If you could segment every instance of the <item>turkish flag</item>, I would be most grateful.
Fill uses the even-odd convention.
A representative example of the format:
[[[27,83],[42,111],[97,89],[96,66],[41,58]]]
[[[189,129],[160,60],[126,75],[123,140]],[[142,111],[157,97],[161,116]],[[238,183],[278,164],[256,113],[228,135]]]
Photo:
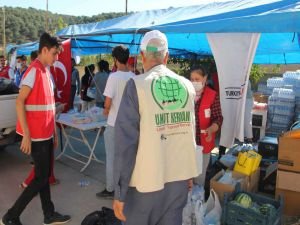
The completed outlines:
[[[62,43],[63,51],[58,55],[58,59],[54,64],[54,66],[50,68],[55,84],[56,88],[55,95],[55,100],[56,102],[65,103],[64,112],[68,111],[70,106],[71,84],[71,74],[72,70],[71,57],[71,43],[70,38]]]

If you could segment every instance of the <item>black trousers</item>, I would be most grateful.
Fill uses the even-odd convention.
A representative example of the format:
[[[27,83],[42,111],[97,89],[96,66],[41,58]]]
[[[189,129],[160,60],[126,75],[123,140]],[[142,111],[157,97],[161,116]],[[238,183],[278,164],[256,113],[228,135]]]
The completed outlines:
[[[51,166],[51,156],[53,149],[53,138],[45,141],[40,141],[32,142],[31,149],[31,156],[34,162],[35,176],[34,180],[24,190],[13,206],[13,207],[8,210],[7,215],[9,219],[18,218],[33,198],[39,193],[41,201],[43,212],[45,217],[48,217],[52,215],[54,211],[54,206],[51,200],[50,188],[49,183],[50,170]]]
[[[74,101],[76,93],[77,87],[76,85],[71,85],[71,89],[70,102],[70,109],[73,109],[74,107]]]

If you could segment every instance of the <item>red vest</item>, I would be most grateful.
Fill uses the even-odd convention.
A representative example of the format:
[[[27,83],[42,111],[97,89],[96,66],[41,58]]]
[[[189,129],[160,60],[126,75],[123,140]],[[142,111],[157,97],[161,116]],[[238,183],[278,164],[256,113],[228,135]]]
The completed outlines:
[[[29,128],[31,139],[35,141],[43,140],[48,139],[52,137],[54,133],[55,117],[55,104],[53,88],[51,84],[51,80],[49,71],[42,64],[39,60],[34,60],[36,61],[32,62],[22,79],[24,79],[32,68],[36,68],[36,76],[34,85],[28,97],[25,102],[25,107],[27,123]],[[19,120],[17,122],[16,130],[18,134],[23,135],[23,132]]]
[[[210,142],[208,142],[205,140],[207,136],[204,132],[207,128],[211,126],[211,107],[215,100],[216,96],[216,92],[210,88],[206,86],[203,92],[198,114],[200,131],[201,144],[203,147],[203,153],[207,154],[211,152],[215,146],[215,133],[212,134],[212,138]]]
[[[9,72],[10,66],[7,66],[3,67],[0,71],[0,77],[4,77],[5,78],[10,79],[9,74]]]

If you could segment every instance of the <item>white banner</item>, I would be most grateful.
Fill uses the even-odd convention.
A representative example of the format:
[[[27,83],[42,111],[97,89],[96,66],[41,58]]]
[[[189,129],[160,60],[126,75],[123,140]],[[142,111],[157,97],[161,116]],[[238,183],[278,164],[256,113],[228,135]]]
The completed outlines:
[[[215,33],[213,34],[206,34],[215,59],[217,67],[220,90],[220,96],[223,118],[224,118],[221,133],[220,145],[227,147],[231,147],[234,143],[235,137],[241,141],[244,141],[244,122],[245,102],[249,76],[251,68],[260,36],[260,34],[254,33]]]

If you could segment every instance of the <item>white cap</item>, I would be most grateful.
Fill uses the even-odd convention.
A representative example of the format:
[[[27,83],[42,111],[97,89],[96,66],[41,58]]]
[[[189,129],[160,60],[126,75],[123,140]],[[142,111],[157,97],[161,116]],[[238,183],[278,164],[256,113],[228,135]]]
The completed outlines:
[[[154,31],[147,32],[142,39],[140,47],[141,51],[146,52],[157,52],[165,50],[168,50],[168,42],[165,34],[164,34],[157,30],[152,30]]]

